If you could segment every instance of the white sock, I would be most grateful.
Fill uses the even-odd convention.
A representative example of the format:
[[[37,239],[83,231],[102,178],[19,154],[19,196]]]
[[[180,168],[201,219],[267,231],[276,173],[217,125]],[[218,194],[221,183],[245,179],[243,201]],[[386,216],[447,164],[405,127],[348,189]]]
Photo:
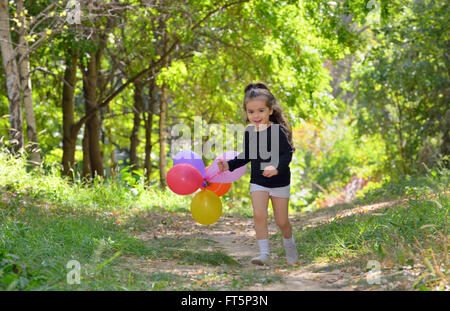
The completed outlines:
[[[283,245],[286,247],[295,247],[295,243],[293,235],[291,235],[291,237],[286,239],[286,238],[283,237]]]
[[[267,239],[260,239],[262,240],[257,240],[260,251],[260,254],[264,254],[268,255],[270,254],[269,247],[269,240]]]
[[[287,262],[290,264],[296,264],[298,260],[298,254],[295,243],[293,235],[291,236],[292,237],[287,239],[283,237],[283,242],[286,253]]]

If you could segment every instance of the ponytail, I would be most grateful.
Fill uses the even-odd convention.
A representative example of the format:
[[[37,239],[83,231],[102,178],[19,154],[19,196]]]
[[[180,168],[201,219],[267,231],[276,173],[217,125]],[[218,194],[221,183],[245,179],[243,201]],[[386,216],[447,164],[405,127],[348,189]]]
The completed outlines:
[[[257,83],[251,83],[246,86],[244,90],[244,96],[243,107],[246,112],[246,103],[250,100],[257,97],[263,97],[268,108],[273,110],[272,115],[268,119],[274,123],[279,124],[285,131],[287,135],[292,148],[295,152],[295,146],[293,142],[292,128],[288,120],[284,114],[281,106],[279,105],[274,96],[269,89],[264,83],[259,82]]]

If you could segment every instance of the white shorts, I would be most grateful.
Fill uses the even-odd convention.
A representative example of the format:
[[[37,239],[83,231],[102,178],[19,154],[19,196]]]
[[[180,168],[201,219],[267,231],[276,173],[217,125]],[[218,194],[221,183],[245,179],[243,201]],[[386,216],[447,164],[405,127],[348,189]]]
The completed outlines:
[[[250,193],[256,191],[264,191],[269,192],[269,196],[279,197],[284,198],[289,198],[290,196],[290,185],[289,185],[282,187],[278,187],[274,188],[264,187],[256,184],[250,183]]]

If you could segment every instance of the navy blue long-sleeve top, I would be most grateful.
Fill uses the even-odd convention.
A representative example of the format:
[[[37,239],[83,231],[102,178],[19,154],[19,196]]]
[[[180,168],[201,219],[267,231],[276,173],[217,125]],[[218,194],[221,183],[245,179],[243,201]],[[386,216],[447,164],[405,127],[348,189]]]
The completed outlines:
[[[232,171],[250,162],[251,162],[251,178],[250,182],[264,187],[273,188],[286,186],[290,184],[291,175],[289,165],[292,159],[293,147],[290,143],[285,129],[279,124],[274,123],[265,129],[260,131],[255,131],[255,126],[251,125],[247,127],[244,134],[243,151],[233,159],[228,161],[229,170]],[[270,165],[274,166],[278,171],[277,175],[270,177],[266,177],[262,175],[265,167]]]

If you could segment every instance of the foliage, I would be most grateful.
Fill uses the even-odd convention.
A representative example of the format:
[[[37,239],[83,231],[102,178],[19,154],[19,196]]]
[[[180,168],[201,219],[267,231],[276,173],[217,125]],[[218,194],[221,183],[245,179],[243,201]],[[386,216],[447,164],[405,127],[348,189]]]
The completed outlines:
[[[354,71],[354,79],[357,83],[358,99],[355,104],[355,112],[358,118],[357,125],[360,133],[381,134],[384,140],[388,159],[385,169],[393,177],[410,174],[423,169],[423,162],[427,165],[436,165],[440,147],[447,144],[448,128],[445,115],[448,110],[450,78],[448,74],[449,61],[446,55],[448,48],[448,39],[444,35],[448,30],[448,3],[441,1],[410,1],[402,9],[396,19],[373,31],[374,43],[368,51],[366,57]]]
[[[393,272],[391,268],[402,269],[414,269],[420,277],[416,277],[408,284],[417,290],[420,286],[429,287],[433,284],[440,284],[437,288],[443,290],[448,284],[448,242],[447,231],[450,202],[448,192],[450,180],[448,170],[444,169],[421,179],[413,179],[406,183],[387,183],[365,193],[354,204],[363,204],[366,209],[363,214],[355,213],[348,216],[336,216],[328,222],[295,233],[299,249],[305,262],[326,261],[332,263],[356,261],[356,265],[365,265],[368,260],[378,260],[383,268],[383,275],[388,276]],[[356,205],[349,204],[335,207],[342,211],[351,210]],[[380,200],[390,203],[383,208],[380,204]]]
[[[315,203],[329,192],[336,192],[351,180],[353,176],[369,179],[378,180],[381,175],[384,162],[383,157],[383,145],[377,137],[368,135],[359,137],[353,128],[348,124],[352,122],[339,117],[316,126],[312,121],[304,121],[294,128],[294,141],[297,151],[292,163],[293,181],[294,189],[301,189],[293,194],[292,203],[297,209],[318,207]]]
[[[62,257],[71,246],[88,260],[100,245],[105,251],[96,264],[102,266],[91,275],[91,288],[122,289],[121,285],[109,279],[96,284],[94,276],[104,270],[105,274],[125,256],[136,253],[171,258],[182,245],[172,240],[159,241],[152,247],[139,244],[121,230],[144,227],[140,214],[153,211],[188,213],[189,198],[174,196],[169,189],[160,189],[160,178],[165,172],[160,157],[161,88],[168,87],[166,134],[168,155],[176,138],[170,132],[174,126],[184,122],[193,132],[195,118],[202,118],[201,143],[218,136],[207,126],[244,123],[242,104],[244,86],[249,82],[262,81],[269,85],[292,125],[296,152],[291,163],[292,181],[291,211],[311,211],[319,208],[330,198],[339,197],[346,186],[358,177],[369,183],[358,193],[354,205],[413,197],[376,217],[350,217],[300,234],[305,260],[351,258],[355,256],[382,256],[392,251],[401,263],[414,259],[431,266],[433,271],[415,286],[426,288],[437,276],[433,255],[443,250],[435,243],[442,232],[448,199],[436,185],[448,185],[447,175],[450,148],[449,71],[448,47],[449,11],[447,2],[427,0],[283,1],[157,1],[150,5],[142,1],[99,1],[80,1],[82,9],[81,24],[68,24],[66,2],[24,0],[25,10],[19,13],[15,1],[9,1],[10,22],[13,45],[17,44],[19,32],[26,32],[25,39],[30,46],[31,82],[38,137],[43,161],[35,170],[26,166],[27,149],[16,155],[9,154],[9,103],[6,94],[7,71],[0,67],[0,143],[7,148],[0,153],[0,189],[8,195],[7,203],[2,199],[2,222],[0,258],[0,285],[2,289],[35,289],[44,284],[58,287],[63,281]],[[93,51],[103,50],[99,57],[97,99],[99,103],[119,89],[108,105],[99,111],[101,156],[106,178],[94,178],[90,184],[81,179],[84,128],[78,133],[72,181],[60,177],[63,152],[63,113],[61,107],[65,71],[71,48],[80,51],[80,67],[86,67]],[[251,201],[248,194],[249,171],[222,197],[225,213],[252,217]],[[234,264],[224,253],[183,249],[182,253],[191,263]],[[74,117],[76,122],[86,114],[82,72],[78,69],[75,88]],[[130,168],[131,137],[135,124],[136,101],[139,95],[143,102],[137,133],[137,168]],[[277,277],[248,274],[234,280],[234,289],[258,279],[263,283],[276,281]],[[152,289],[162,289],[179,280],[174,275],[154,274]],[[44,247],[50,245],[48,258],[35,254],[34,259],[27,260],[30,249]],[[144,159],[147,155],[151,160],[151,176],[145,181]],[[68,230],[84,232],[89,238],[74,241]],[[408,254],[416,246],[422,250],[431,245],[432,252]],[[145,119],[151,115],[150,137],[146,136]],[[142,84],[142,93],[136,96],[132,81]],[[59,254],[57,250],[61,241],[69,243]],[[412,245],[416,232],[422,247]],[[49,236],[49,241],[39,242],[38,236]],[[142,280],[134,275],[137,289]],[[135,75],[153,69],[133,81]],[[81,213],[79,220],[72,219],[75,213]],[[200,247],[196,241],[183,241]],[[21,24],[18,13],[26,22]],[[155,79],[155,88],[149,83]]]
[[[391,179],[425,172],[427,167],[435,167],[449,142],[446,109],[448,98],[448,59],[445,52],[449,42],[444,33],[448,27],[448,4],[442,1],[272,1],[247,1],[218,10],[210,1],[172,1],[166,5],[146,6],[134,0],[117,13],[110,16],[100,10],[98,19],[83,19],[83,30],[71,25],[54,32],[31,55],[33,98],[41,149],[44,156],[43,168],[49,171],[55,170],[62,157],[62,112],[60,107],[65,61],[68,57],[68,46],[80,49],[83,65],[87,60],[87,52],[99,49],[99,44],[89,32],[104,36],[106,47],[102,57],[100,70],[104,88],[98,90],[103,97],[151,64],[160,60],[164,44],[179,43],[169,58],[167,66],[155,68],[157,88],[164,84],[169,88],[167,131],[176,124],[183,123],[193,129],[195,117],[201,117],[205,125],[202,133],[203,142],[215,136],[206,125],[243,123],[242,88],[250,81],[262,80],[269,85],[293,125],[297,149],[292,165],[294,193],[291,207],[297,210],[317,207],[316,201],[337,192],[356,175],[374,180]],[[129,170],[130,138],[133,127],[134,90],[127,86],[101,113],[101,148],[106,176],[121,178],[132,187],[140,178],[131,176]],[[159,89],[150,95],[147,75],[140,81],[144,86],[142,96],[145,109],[149,109],[150,96],[156,100],[150,139],[152,167],[159,168]],[[231,209],[239,205],[244,211],[248,205],[247,175],[234,185],[226,199]],[[144,176],[145,130],[141,114],[138,136],[136,176]],[[80,73],[75,93],[75,120],[81,118],[86,111]],[[330,65],[349,58],[355,59],[348,72],[348,79],[333,76]],[[8,137],[7,96],[0,98],[0,132],[3,137]],[[25,2],[27,19],[31,21],[51,2]],[[75,179],[81,171],[82,150],[82,130],[77,140]],[[337,87],[355,95],[354,100],[333,96]],[[153,169],[148,185],[159,185],[160,171]],[[167,153],[176,137],[169,135]],[[44,31],[48,25],[48,20],[35,30]],[[54,14],[56,19],[64,10],[60,6]],[[86,6],[82,14],[90,13],[91,7]],[[5,74],[2,67],[0,78],[5,82]],[[236,202],[247,200],[242,206]]]

